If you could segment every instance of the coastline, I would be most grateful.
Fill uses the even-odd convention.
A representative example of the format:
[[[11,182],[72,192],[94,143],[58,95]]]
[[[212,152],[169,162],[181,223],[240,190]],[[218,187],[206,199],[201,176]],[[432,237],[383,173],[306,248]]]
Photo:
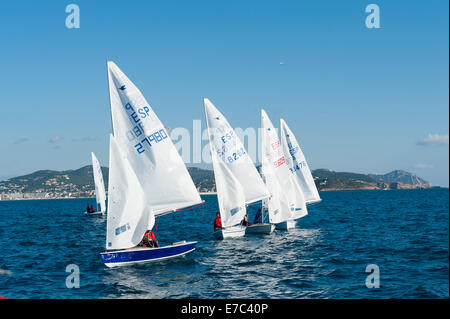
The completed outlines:
[[[418,190],[418,189],[422,190],[435,189],[449,189],[449,187],[437,186],[433,186],[431,187],[422,187],[400,188],[395,189],[388,188],[384,189],[376,188],[357,188],[349,189],[336,189],[332,188],[319,190],[319,192],[328,192],[351,191],[382,191],[409,190],[413,189]],[[67,199],[95,199],[95,197],[53,197],[51,198],[30,198],[10,199],[6,199],[0,200],[0,202],[21,201],[44,200]],[[217,195],[217,192],[199,192],[199,195],[204,196]]]

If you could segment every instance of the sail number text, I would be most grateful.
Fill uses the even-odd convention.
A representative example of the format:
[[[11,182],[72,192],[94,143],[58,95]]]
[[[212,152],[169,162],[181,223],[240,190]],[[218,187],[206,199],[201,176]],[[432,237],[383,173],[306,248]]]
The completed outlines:
[[[307,166],[305,161],[301,161],[303,162],[299,162],[292,167],[288,169],[293,173],[295,173],[295,171],[299,170]]]
[[[160,130],[155,132],[149,135],[142,140],[134,146],[136,150],[139,154],[140,154],[146,151],[145,150],[144,146],[146,145],[150,148],[154,143],[158,143],[167,138],[168,136],[164,129]]]
[[[242,147],[236,152],[234,152],[231,154],[232,155],[227,157],[229,163],[231,163],[237,160],[242,157],[242,156],[246,154],[246,152],[244,148]]]

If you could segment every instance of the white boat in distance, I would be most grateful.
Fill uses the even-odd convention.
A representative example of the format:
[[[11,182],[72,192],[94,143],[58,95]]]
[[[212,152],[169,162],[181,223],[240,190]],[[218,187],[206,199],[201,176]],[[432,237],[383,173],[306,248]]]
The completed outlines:
[[[103,176],[100,164],[97,158],[93,152],[91,152],[92,163],[94,180],[96,199],[97,208],[96,211],[91,213],[85,212],[85,214],[90,215],[97,215],[101,214],[104,215],[106,211],[106,196],[105,187],[104,183]],[[100,204],[100,212],[98,208]]]
[[[143,262],[156,261],[184,255],[194,250],[196,242],[178,242],[167,246],[155,248],[137,247],[146,231],[153,228],[157,216],[202,203],[200,196],[190,176],[184,163],[161,122],[140,91],[112,61],[107,63],[113,132],[110,136],[110,160],[106,246],[107,252],[101,253],[102,259],[106,266],[111,267]]]
[[[204,103],[205,113],[216,185],[218,202],[222,223],[222,229],[214,231],[214,237],[222,239],[240,237],[244,236],[246,227],[239,225],[246,214],[246,205],[262,200],[268,197],[269,193],[262,180],[253,162],[249,156],[244,146],[226,119],[209,100],[205,98]]]

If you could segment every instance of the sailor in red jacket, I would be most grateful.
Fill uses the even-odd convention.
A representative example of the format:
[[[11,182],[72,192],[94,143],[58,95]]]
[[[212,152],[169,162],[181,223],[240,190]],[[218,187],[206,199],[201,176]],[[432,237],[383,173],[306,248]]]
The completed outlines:
[[[220,214],[220,212],[217,212],[216,215],[216,217],[214,221],[214,231],[215,231],[222,228],[222,224]]]
[[[138,246],[143,247],[149,247],[151,248],[156,247],[154,248],[159,247],[159,244],[155,237],[154,233],[149,230],[147,230],[144,235],[142,240],[141,241]]]

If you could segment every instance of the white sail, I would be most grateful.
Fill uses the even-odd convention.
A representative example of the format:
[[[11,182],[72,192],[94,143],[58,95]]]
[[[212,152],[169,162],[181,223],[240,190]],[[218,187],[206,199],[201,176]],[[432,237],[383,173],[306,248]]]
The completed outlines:
[[[280,119],[281,140],[284,153],[286,157],[286,161],[292,176],[300,186],[303,192],[304,197],[307,204],[321,201],[318,191],[305,157],[294,135],[284,120]]]
[[[217,154],[214,148],[214,143],[210,140],[211,153],[213,164],[216,187],[220,213],[221,213],[222,227],[228,227],[239,224],[245,216],[246,212],[245,197],[243,188],[239,181],[234,176],[232,172]]]
[[[269,193],[262,180],[252,160],[248,154],[244,146],[226,119],[209,100],[205,98],[204,103],[205,111],[211,148],[211,152],[215,154],[217,159],[220,159],[222,165],[226,166],[230,172],[242,187],[246,205],[268,197]]]
[[[146,201],[156,216],[165,212],[171,211],[201,203],[202,201],[185,165],[163,125],[139,90],[113,62],[107,62],[112,121],[114,137],[121,150],[128,160],[145,194]]]
[[[272,196],[266,201],[269,212],[269,218],[272,223],[277,223],[292,219],[299,218],[306,215],[307,211],[302,192],[298,184],[294,183],[286,163],[286,159],[283,153],[277,133],[272,123],[264,110],[261,110],[261,132],[262,172],[267,186]]]
[[[154,216],[146,201],[146,196],[134,171],[125,153],[121,151],[120,147],[115,138],[111,134],[110,139],[109,187],[108,192],[109,196],[108,205],[107,223],[106,244],[106,249],[122,249],[134,247],[141,241],[145,231],[152,228],[154,224]]]
[[[100,205],[101,211],[103,214],[106,210],[106,196],[105,187],[104,183],[103,176],[100,164],[98,160],[93,152],[91,152],[93,171],[94,180],[96,197],[96,201],[98,205]]]

